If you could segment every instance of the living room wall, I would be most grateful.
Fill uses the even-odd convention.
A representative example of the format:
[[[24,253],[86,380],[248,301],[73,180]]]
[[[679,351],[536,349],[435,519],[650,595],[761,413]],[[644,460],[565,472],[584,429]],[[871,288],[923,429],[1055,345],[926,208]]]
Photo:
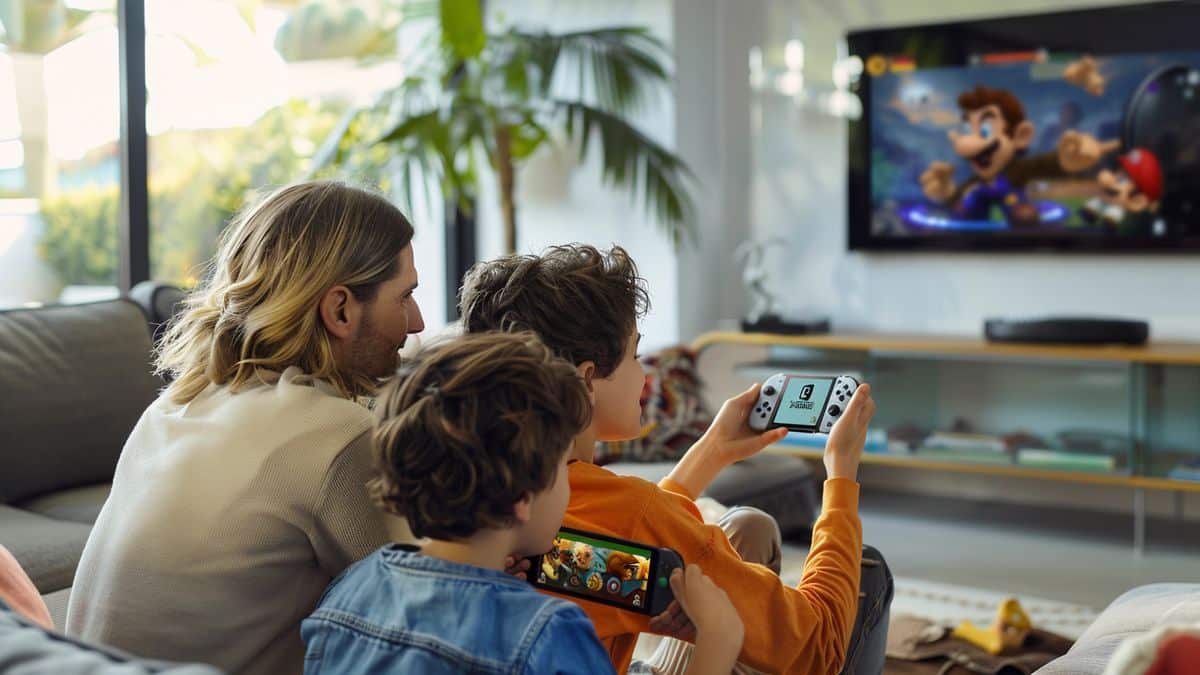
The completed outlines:
[[[676,343],[680,336],[675,314],[678,298],[675,251],[656,223],[626,191],[603,186],[598,153],[594,151],[586,163],[577,166],[577,149],[558,137],[552,145],[541,149],[517,175],[518,249],[521,253],[535,252],[555,243],[583,242],[605,247],[618,243],[630,252],[651,290],[652,309],[641,325],[644,348],[651,349]],[[527,29],[561,31],[616,25],[642,25],[669,44],[673,41],[671,0],[579,0],[567,3],[544,0],[499,0],[488,3],[488,21],[493,24],[511,24]],[[494,180],[484,179],[479,224],[479,258],[486,259],[502,253],[502,228]],[[659,98],[633,118],[641,130],[668,147],[675,147],[675,114],[673,93],[665,89]]]
[[[831,316],[838,330],[855,330],[979,334],[985,316],[1027,317],[1057,314],[1128,316],[1149,319],[1155,337],[1194,338],[1200,335],[1200,317],[1192,299],[1200,286],[1200,269],[1196,255],[1118,256],[1034,254],[860,254],[846,251],[846,125],[841,119],[797,108],[779,97],[756,96],[761,112],[761,127],[750,131],[754,164],[751,193],[755,237],[782,236],[789,243],[771,259],[774,280],[783,293],[785,308],[796,313],[811,312]],[[835,39],[849,28],[934,22],[996,14],[996,4],[977,0],[912,3],[863,2],[770,2],[766,7],[768,43],[790,33],[806,42],[806,67],[819,78],[829,72]],[[1006,14],[1046,10],[1045,2],[1008,2]],[[1054,9],[1112,4],[1063,0]]]
[[[867,254],[846,251],[846,122],[803,107],[783,95],[753,92],[748,83],[747,54],[752,47],[779,51],[788,39],[801,39],[805,46],[805,79],[811,88],[828,87],[837,41],[848,29],[996,16],[997,4],[978,0],[933,0],[914,4],[875,0],[749,0],[733,5],[716,0],[676,0],[674,21],[679,65],[677,124],[680,151],[699,167],[700,176],[719,189],[703,193],[704,247],[680,257],[678,285],[682,300],[679,307],[680,335],[686,340],[715,327],[733,328],[747,307],[740,266],[729,254],[743,238],[781,237],[787,243],[769,250],[767,262],[772,284],[786,313],[830,316],[837,331],[980,334],[984,317],[1065,314],[1122,315],[1150,319],[1155,338],[1200,338],[1200,315],[1192,299],[1200,289],[1198,256],[1068,256],[1048,254]],[[1130,491],[1063,484],[994,479],[866,467],[864,483],[915,492],[1129,511]],[[1171,514],[1176,506],[1170,493],[1150,492],[1146,503],[1151,512]],[[1004,13],[1017,14],[1049,10],[1045,2],[1022,0],[1005,4]],[[1121,3],[1061,0],[1054,10]],[[1190,494],[1183,505],[1189,517],[1200,513],[1200,501]],[[1004,409],[978,410],[975,419],[995,419]],[[1186,424],[1189,411],[1172,411]]]

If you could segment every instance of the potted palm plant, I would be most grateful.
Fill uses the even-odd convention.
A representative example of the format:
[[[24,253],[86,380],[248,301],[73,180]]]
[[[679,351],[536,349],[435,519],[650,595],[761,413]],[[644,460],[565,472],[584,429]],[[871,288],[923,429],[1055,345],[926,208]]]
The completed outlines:
[[[690,174],[682,159],[633,125],[628,118],[660,87],[669,82],[670,51],[643,27],[620,26],[562,33],[536,32],[516,28],[485,32],[479,0],[442,0],[438,5],[439,31],[417,51],[416,63],[405,79],[370,106],[350,112],[341,122],[314,157],[314,170],[328,165],[355,164],[368,154],[384,155],[399,168],[395,187],[411,205],[414,190],[438,184],[444,197],[469,212],[478,193],[480,161],[486,161],[497,181],[506,249],[512,253],[517,247],[518,213],[515,197],[518,168],[554,136],[563,136],[578,147],[580,159],[599,149],[605,182],[623,188],[639,199],[676,245],[695,235],[687,218],[690,202],[685,184]]]

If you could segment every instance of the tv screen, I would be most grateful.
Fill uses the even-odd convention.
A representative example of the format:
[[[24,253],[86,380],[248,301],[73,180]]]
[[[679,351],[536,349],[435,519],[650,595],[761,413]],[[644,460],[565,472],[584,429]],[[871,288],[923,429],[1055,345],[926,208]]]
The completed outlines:
[[[1200,25],[1200,4],[1159,3],[1148,5],[1029,16],[933,26],[856,32],[847,37],[852,52],[864,61],[863,75],[856,86],[865,114],[850,126],[850,244],[852,249],[1069,250],[1094,251],[1200,250],[1200,42],[1194,28]]]

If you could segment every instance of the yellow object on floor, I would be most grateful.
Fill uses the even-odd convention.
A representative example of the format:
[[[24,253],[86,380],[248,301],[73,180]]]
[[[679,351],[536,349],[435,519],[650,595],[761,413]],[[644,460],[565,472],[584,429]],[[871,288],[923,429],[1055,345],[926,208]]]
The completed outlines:
[[[953,630],[953,636],[965,640],[994,655],[1000,654],[1007,648],[1015,648],[1022,645],[1032,625],[1028,615],[1014,597],[1003,601],[998,609],[993,624],[987,628],[982,628],[968,621],[963,622]]]

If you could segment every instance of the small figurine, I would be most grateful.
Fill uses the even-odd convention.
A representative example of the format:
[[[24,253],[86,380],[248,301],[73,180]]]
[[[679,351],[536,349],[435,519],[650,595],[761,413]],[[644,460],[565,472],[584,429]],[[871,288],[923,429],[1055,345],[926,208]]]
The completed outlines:
[[[751,307],[746,317],[749,323],[755,323],[766,316],[778,316],[776,296],[766,288],[768,275],[764,262],[767,245],[786,243],[781,238],[773,237],[761,242],[750,240],[744,242],[737,247],[734,252],[735,259],[739,261],[745,260],[742,279],[750,295]]]
[[[998,655],[1006,649],[1014,649],[1022,645],[1032,627],[1031,620],[1015,598],[1008,598],[1002,602],[998,609],[994,622],[989,628],[982,628],[968,621],[963,622],[953,630],[952,635],[971,643],[993,655]]]

